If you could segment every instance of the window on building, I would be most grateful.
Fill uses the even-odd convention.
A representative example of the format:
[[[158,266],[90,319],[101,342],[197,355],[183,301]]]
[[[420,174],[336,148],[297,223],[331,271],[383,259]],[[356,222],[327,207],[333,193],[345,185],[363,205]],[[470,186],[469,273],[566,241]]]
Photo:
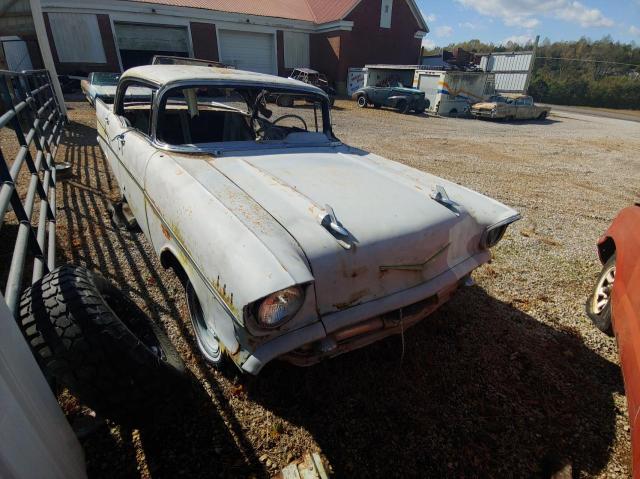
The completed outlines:
[[[380,28],[390,28],[391,26],[393,0],[381,0],[381,9]]]

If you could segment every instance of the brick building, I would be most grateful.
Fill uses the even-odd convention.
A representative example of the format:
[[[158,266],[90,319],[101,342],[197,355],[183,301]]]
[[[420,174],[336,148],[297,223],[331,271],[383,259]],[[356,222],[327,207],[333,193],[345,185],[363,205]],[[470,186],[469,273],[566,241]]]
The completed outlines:
[[[110,0],[42,0],[46,28],[58,72],[82,74],[91,71],[120,71],[136,65],[148,63],[155,53],[197,57],[224,62],[243,69],[283,75],[294,67],[311,67],[324,73],[343,91],[349,67],[359,67],[369,63],[415,64],[419,60],[421,41],[429,28],[413,0]]]

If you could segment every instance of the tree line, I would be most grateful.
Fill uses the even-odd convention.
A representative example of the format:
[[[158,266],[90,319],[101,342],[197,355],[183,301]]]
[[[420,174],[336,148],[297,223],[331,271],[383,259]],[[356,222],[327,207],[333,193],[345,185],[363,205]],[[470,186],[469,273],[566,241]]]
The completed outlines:
[[[640,109],[640,48],[635,43],[627,44],[614,41],[608,36],[597,41],[584,38],[574,41],[552,42],[548,39],[539,44],[529,91],[536,101],[557,104],[589,106],[613,108]],[[479,53],[533,50],[533,44],[522,45],[510,42],[503,45],[486,44],[476,39],[461,43],[448,45],[447,51],[459,46],[468,51]]]

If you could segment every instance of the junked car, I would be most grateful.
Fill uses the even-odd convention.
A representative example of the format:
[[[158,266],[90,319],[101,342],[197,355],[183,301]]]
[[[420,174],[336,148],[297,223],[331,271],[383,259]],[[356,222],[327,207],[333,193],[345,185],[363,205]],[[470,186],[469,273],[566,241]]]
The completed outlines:
[[[369,344],[387,336],[401,333],[437,309],[462,285],[469,281],[471,272],[491,258],[490,248],[500,241],[509,225],[520,218],[516,211],[496,201],[451,182],[342,143],[333,132],[328,97],[320,88],[295,80],[251,72],[193,66],[156,65],[129,69],[120,78],[114,105],[96,101],[98,139],[119,184],[121,194],[165,267],[173,268],[184,283],[191,318],[201,352],[215,365],[229,358],[244,372],[255,374],[276,357],[306,366]],[[147,101],[127,99],[129,88],[146,88]],[[296,99],[292,107],[279,107],[272,99],[285,94]]]
[[[90,104],[94,105],[96,98],[101,98],[108,103],[112,102],[115,95],[116,89],[120,75],[119,73],[105,72],[93,72],[88,75],[87,79],[82,79],[80,85],[83,93]]]
[[[472,106],[470,111],[472,116],[481,119],[498,119],[511,121],[516,120],[542,120],[546,119],[550,111],[550,107],[536,106],[531,96],[521,95],[508,96],[494,95],[488,101],[476,103]]]
[[[307,68],[295,68],[289,76],[289,78],[301,81],[318,87],[324,91],[328,96],[331,104],[333,105],[335,99],[336,93],[335,89],[330,86],[326,76],[314,70]]]
[[[372,105],[376,108],[387,106],[395,109],[402,113],[408,113],[412,111],[418,114],[423,113],[429,106],[429,100],[425,98],[425,93],[418,89],[405,87],[400,81],[386,81],[376,86],[366,86],[357,90],[352,94],[352,98],[356,101],[358,106],[362,108]]]
[[[608,229],[599,239],[597,243],[599,259],[603,265],[601,272],[595,284],[594,289],[586,304],[587,313],[596,327],[607,334],[616,336],[627,398],[629,419],[631,427],[634,478],[640,473],[640,365],[638,360],[640,356],[640,283],[640,201],[634,205],[621,210]]]

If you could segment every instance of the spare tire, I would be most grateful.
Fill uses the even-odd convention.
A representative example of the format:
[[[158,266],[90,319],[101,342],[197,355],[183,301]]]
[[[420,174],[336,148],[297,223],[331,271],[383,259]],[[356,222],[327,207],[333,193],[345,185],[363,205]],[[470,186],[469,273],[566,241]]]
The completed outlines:
[[[46,375],[70,390],[84,403],[99,413],[111,418],[128,421],[140,419],[149,411],[153,401],[168,394],[184,377],[185,367],[179,355],[163,331],[139,308],[119,290],[101,276],[80,267],[65,265],[47,274],[23,293],[20,305],[19,324],[38,362]]]

